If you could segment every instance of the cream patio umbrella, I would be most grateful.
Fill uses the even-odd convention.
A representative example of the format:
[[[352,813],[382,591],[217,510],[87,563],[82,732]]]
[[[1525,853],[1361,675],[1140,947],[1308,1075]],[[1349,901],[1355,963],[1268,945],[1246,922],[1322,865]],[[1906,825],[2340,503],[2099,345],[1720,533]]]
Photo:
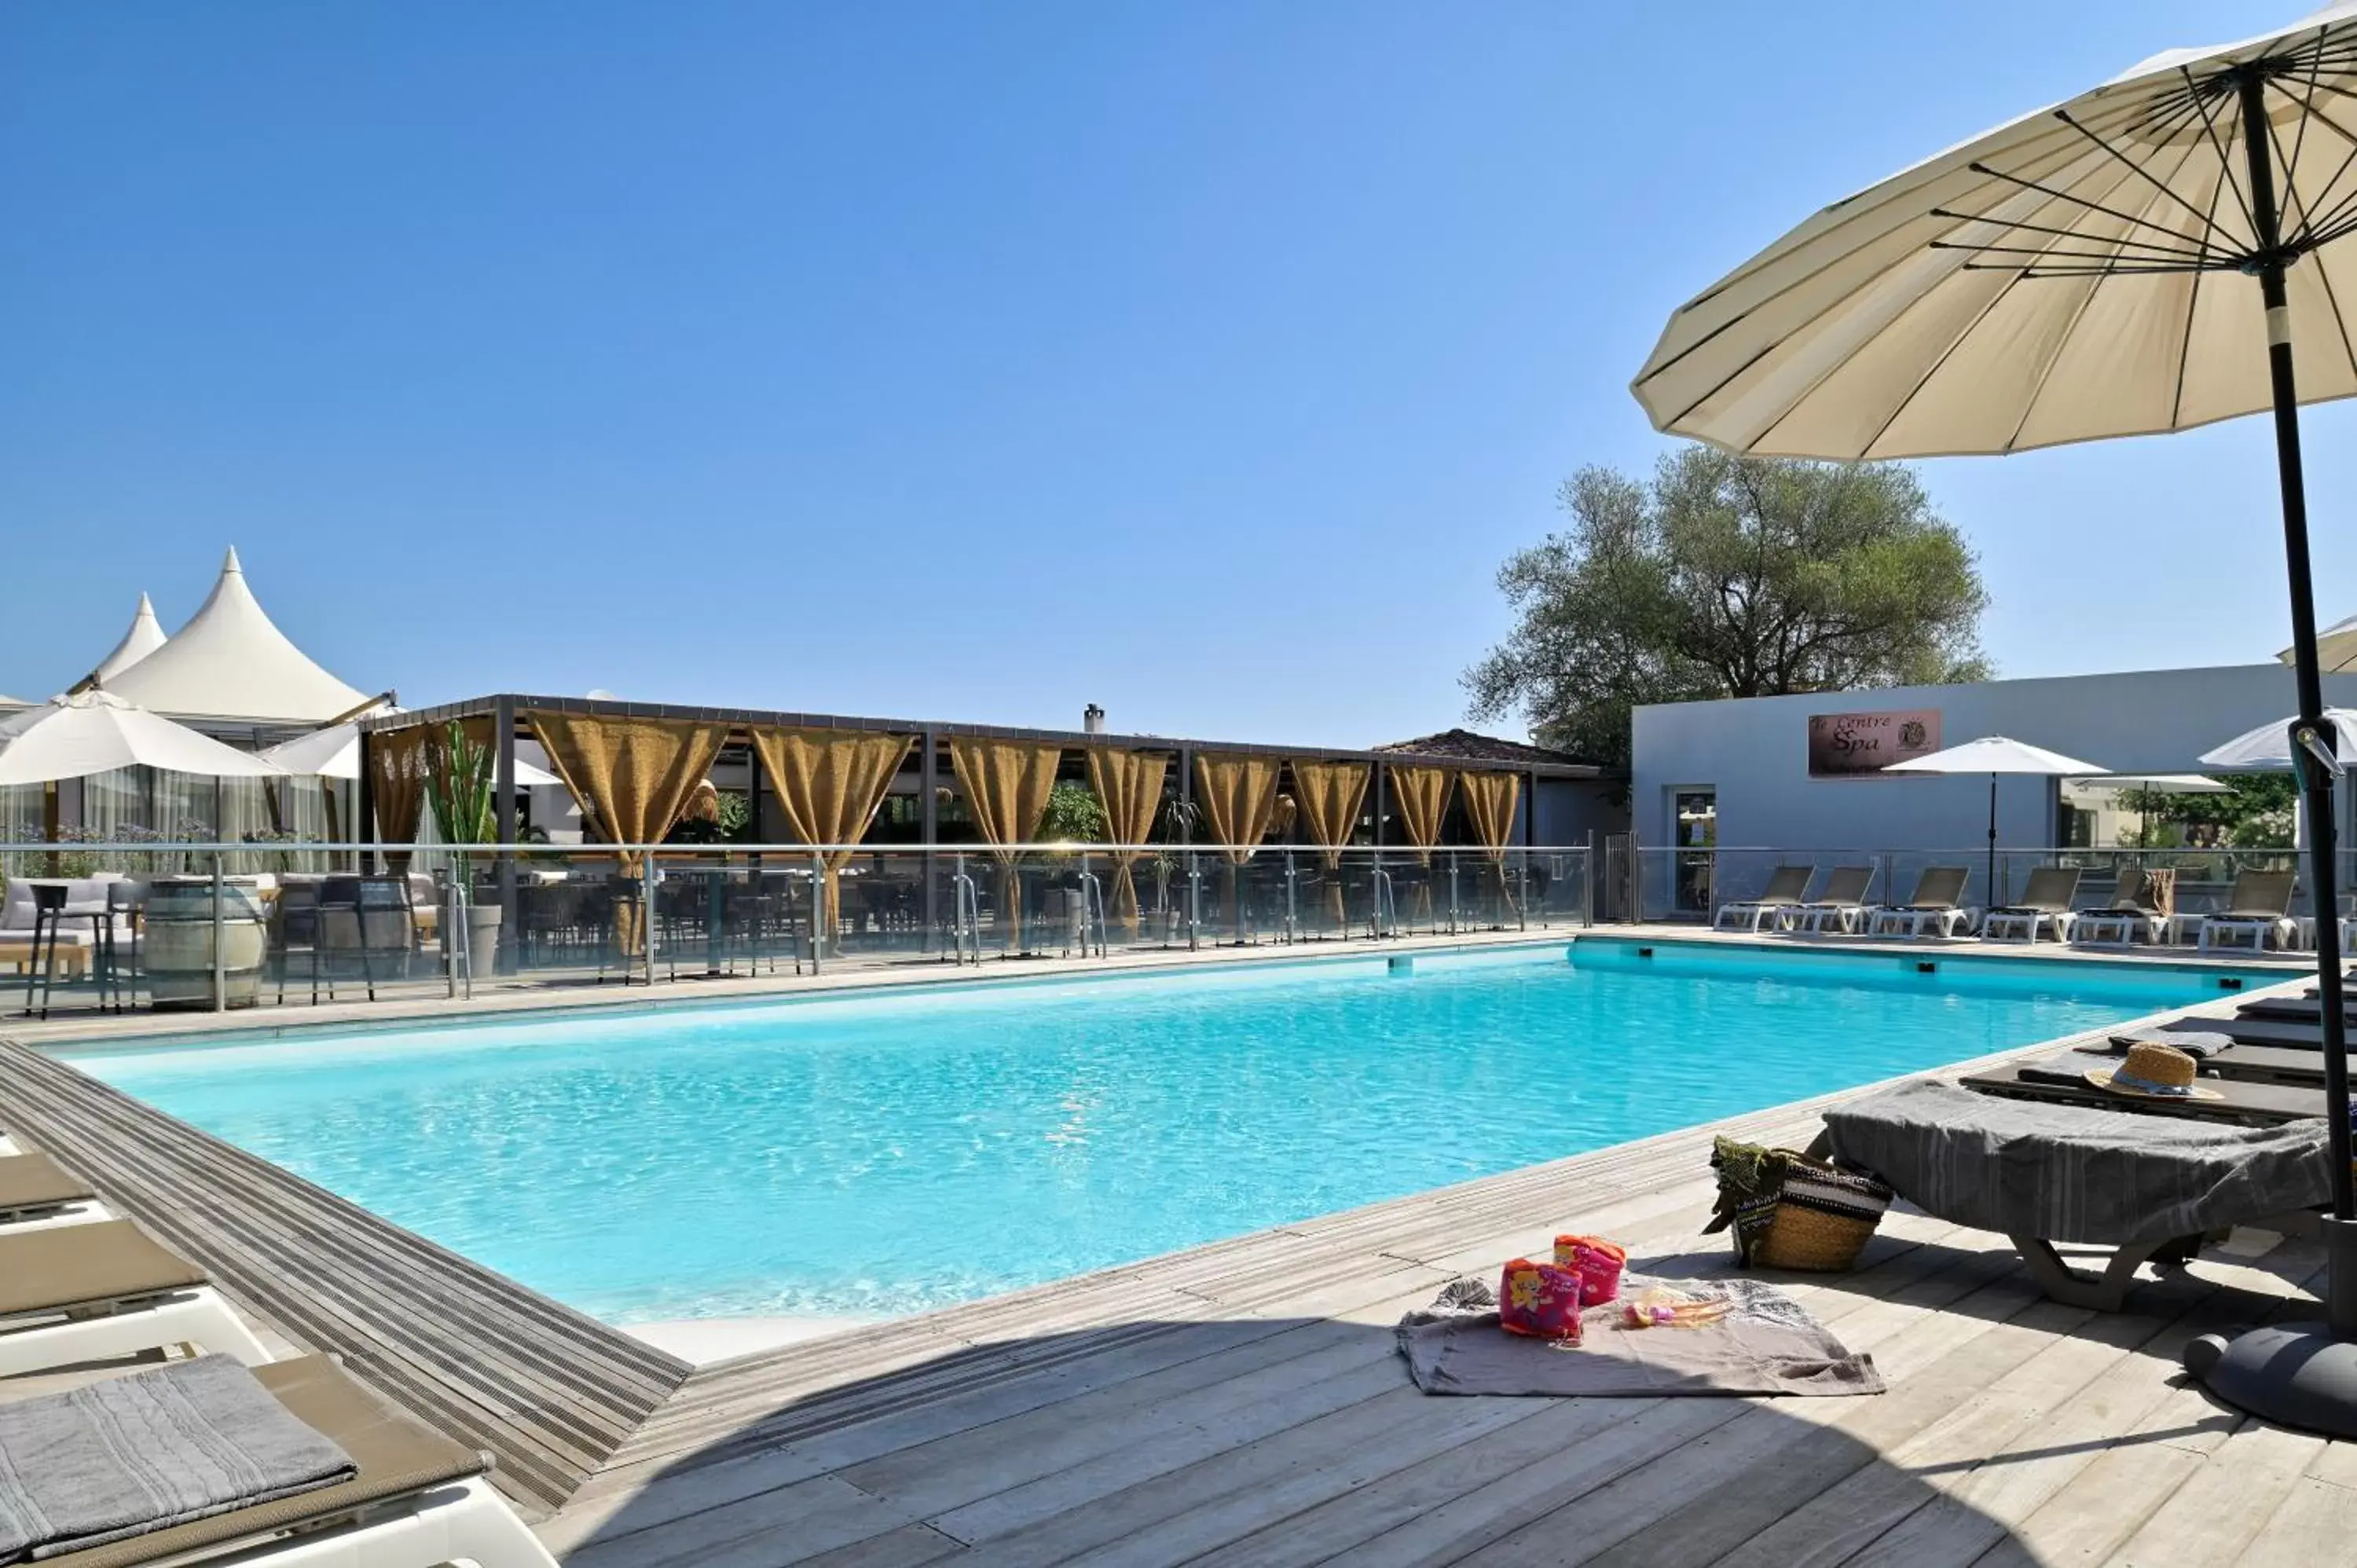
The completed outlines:
[[[2158,54],[2093,90],[1976,136],[1820,211],[1676,311],[1631,388],[1656,427],[1739,453],[1851,459],[1990,453],[2180,429],[2271,408],[2274,417],[2299,711],[2291,739],[2311,822],[2309,889],[2319,911],[2336,908],[2330,799],[2337,746],[2323,706],[2310,573],[2298,405],[2357,393],[2357,345],[2342,326],[2357,295],[2357,0],[2346,0],[2287,29],[2236,43]],[[2333,1217],[2324,1226],[2330,1269],[2326,1323],[2259,1330],[2234,1342],[2196,1341],[2186,1359],[2215,1392],[2254,1412],[2342,1436],[2357,1435],[2357,1189],[2352,1188],[2341,958],[2335,920],[2317,921]],[[2295,341],[2309,350],[2305,388],[2295,378]]]
[[[0,724],[0,785],[43,783],[108,772],[124,767],[139,766],[215,778],[280,777],[285,770],[260,757],[233,748],[102,690],[91,689],[24,710]]]
[[[1989,776],[1986,874],[1984,887],[1988,904],[1995,908],[1998,897],[1996,879],[1997,779],[2002,775],[2061,777],[2104,775],[2107,769],[2005,736],[1987,736],[1887,766],[1880,771]]]
[[[2357,668],[2357,617],[2351,617],[2335,623],[2318,634],[2318,652],[2320,668],[2325,672],[2345,672]],[[2281,650],[2277,656],[2279,662],[2296,666],[2298,648]]]

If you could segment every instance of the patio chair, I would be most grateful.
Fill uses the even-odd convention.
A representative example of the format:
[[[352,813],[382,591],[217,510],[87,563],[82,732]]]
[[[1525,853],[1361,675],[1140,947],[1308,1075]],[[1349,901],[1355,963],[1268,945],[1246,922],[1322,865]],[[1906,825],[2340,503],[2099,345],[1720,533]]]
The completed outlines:
[[[2040,867],[2033,870],[2019,903],[1988,909],[1984,915],[1981,934],[1985,940],[1995,940],[2017,938],[2034,943],[2043,929],[2050,925],[2058,941],[2068,942],[2075,918],[2071,906],[2083,872],[2078,867]]]
[[[1799,905],[1791,911],[1792,929],[1822,933],[1829,928],[1841,934],[1857,934],[1860,929],[1869,907],[1865,902],[1875,875],[1874,866],[1837,866],[1830,872],[1816,898]]]
[[[489,1568],[555,1568],[552,1557],[487,1481],[490,1459],[385,1404],[325,1356],[307,1356],[253,1368],[253,1378],[290,1413],[349,1455],[356,1473],[330,1484],[41,1558],[49,1568],[144,1568],[234,1563],[242,1568],[419,1568],[457,1561]]]
[[[1919,875],[1911,898],[1903,904],[1877,908],[1872,913],[1868,934],[1920,938],[1927,928],[1943,938],[1970,930],[1975,911],[1964,907],[1960,901],[1970,878],[1969,867],[1926,867]]]
[[[133,1354],[189,1341],[251,1365],[268,1361],[268,1353],[210,1284],[206,1272],[172,1253],[129,1220],[112,1219],[64,1227],[0,1230],[0,1377]]]
[[[1787,865],[1775,867],[1761,893],[1753,900],[1730,902],[1719,907],[1714,919],[1714,929],[1743,929],[1757,934],[1764,922],[1781,925],[1790,911],[1803,904],[1807,886],[1814,870],[1812,865]]]
[[[2240,1223],[2305,1236],[2318,1233],[2317,1213],[2330,1198],[2324,1124],[2316,1118],[2267,1127],[2238,1127],[2142,1115],[2116,1103],[2100,1108],[2004,1099],[1932,1080],[1914,1080],[1827,1110],[1821,1148],[1844,1166],[1873,1172],[1901,1197],[1937,1219],[2007,1235],[2043,1292],[2059,1302],[2093,1311],[2117,1311],[2145,1261],[2190,1259],[2204,1237]],[[2069,1266],[2054,1249],[2056,1241],[2116,1248],[2100,1277]]]
[[[2291,871],[2261,872],[2246,870],[2238,874],[2230,890],[2225,909],[2202,918],[2197,944],[2202,953],[2244,946],[2253,952],[2290,945],[2298,930],[2298,923],[2288,916],[2297,874]]]
[[[2174,908],[2175,871],[2168,868],[2121,871],[2117,875],[2114,897],[2104,905],[2079,908],[2072,940],[2076,946],[2126,947],[2140,941],[2158,943],[2167,940]]]

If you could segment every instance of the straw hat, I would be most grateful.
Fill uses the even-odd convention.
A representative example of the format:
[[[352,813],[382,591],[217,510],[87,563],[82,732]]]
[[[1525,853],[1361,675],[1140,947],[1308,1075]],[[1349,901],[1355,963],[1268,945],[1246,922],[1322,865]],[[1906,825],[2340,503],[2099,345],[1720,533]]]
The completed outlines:
[[[2127,1096],[2160,1099],[2221,1100],[2224,1096],[2218,1090],[2196,1083],[2197,1064],[2193,1057],[2168,1046],[2152,1043],[2133,1044],[2118,1069],[2089,1070],[2084,1076],[2095,1088]]]

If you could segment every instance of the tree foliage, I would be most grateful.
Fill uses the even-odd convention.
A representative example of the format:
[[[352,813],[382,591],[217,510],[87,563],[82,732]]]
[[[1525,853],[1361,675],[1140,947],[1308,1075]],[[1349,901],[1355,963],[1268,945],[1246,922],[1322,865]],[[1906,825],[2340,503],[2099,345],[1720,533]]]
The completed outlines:
[[[1103,842],[1108,838],[1108,820],[1100,800],[1087,785],[1066,779],[1054,784],[1038,832],[1041,841],[1050,843],[1076,843]]]
[[[1464,676],[1476,718],[1523,712],[1539,741],[1608,764],[1629,760],[1631,709],[1644,703],[1986,679],[1976,628],[1987,601],[1973,553],[1958,531],[1937,516],[1910,469],[1887,465],[1831,465],[1735,456],[1692,446],[1661,458],[1649,482],[1599,466],[1581,469],[1559,492],[1570,526],[1508,559],[1497,579],[1517,619],[1512,634]]]
[[[2142,816],[2143,831],[2130,834],[2136,842],[2127,847],[2162,847],[2176,842],[2193,847],[2290,848],[2294,842],[2294,802],[2298,789],[2293,774],[2288,771],[2229,775],[2218,780],[2232,787],[2223,793],[2181,793],[2140,789],[2121,790],[2119,805]]]

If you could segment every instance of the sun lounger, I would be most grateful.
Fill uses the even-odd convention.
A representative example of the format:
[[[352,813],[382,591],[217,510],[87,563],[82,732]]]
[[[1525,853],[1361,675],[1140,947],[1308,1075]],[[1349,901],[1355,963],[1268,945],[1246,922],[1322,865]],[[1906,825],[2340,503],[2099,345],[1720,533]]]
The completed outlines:
[[[1722,929],[1743,929],[1756,933],[1764,923],[1778,922],[1790,911],[1803,905],[1813,869],[1811,865],[1781,865],[1775,868],[1761,894],[1756,899],[1728,903],[1718,907],[1713,927]]]
[[[85,1550],[44,1558],[45,1568],[142,1568],[235,1562],[242,1568],[425,1568],[455,1561],[492,1568],[555,1568],[550,1554],[486,1481],[490,1459],[391,1409],[322,1356],[254,1367],[254,1377],[296,1416],[349,1455],[358,1468],[353,1479]]]
[[[2322,1009],[2319,999],[2311,993],[2300,996],[2276,996],[2254,998],[2237,1008],[2238,1015],[2248,1018],[2265,1018],[2315,1023],[2320,1020]],[[2343,1013],[2346,1019],[2357,1022],[2357,1002],[2344,1000]]]
[[[2046,1074],[2035,1063],[1994,1069],[1957,1078],[1959,1087],[1993,1096],[2106,1109],[2141,1115],[2232,1123],[2277,1123],[2324,1117],[2326,1097],[2318,1090],[2257,1082],[2202,1079],[2203,1087],[2215,1090],[2218,1098],[2179,1100],[2135,1099],[2097,1089],[2075,1075]]]
[[[2058,941],[2068,942],[2076,918],[2071,907],[2083,872],[2077,867],[2039,867],[2032,872],[2019,903],[1988,909],[1984,916],[1981,933],[1985,940],[1995,940],[2017,938],[2035,943],[2042,929],[2050,926]]]
[[[1869,925],[1869,934],[1920,938],[1927,929],[1945,938],[1970,929],[1974,913],[1960,904],[1970,875],[1968,867],[1930,867],[1920,873],[1912,897],[1904,904],[1875,908]]]
[[[0,1377],[190,1342],[253,1365],[269,1360],[269,1354],[209,1283],[207,1273],[167,1250],[130,1221],[116,1219],[63,1227],[0,1230]]]
[[[2229,894],[2227,908],[2201,919],[2197,946],[2204,952],[2244,946],[2254,952],[2289,945],[2298,928],[2288,913],[2297,875],[2291,871],[2266,872],[2245,871],[2238,874]]]
[[[2174,872],[2167,870],[2131,870],[2120,872],[2115,896],[2106,905],[2077,910],[2073,940],[2081,945],[2126,947],[2141,941],[2157,943],[2164,939],[2173,903]]]
[[[2240,1224],[2312,1234],[2315,1212],[2330,1200],[2326,1130],[2319,1120],[2255,1129],[2168,1122],[2117,1108],[2008,1101],[1932,1080],[1917,1080],[1829,1109],[1822,1145],[1845,1166],[1873,1172],[1907,1201],[1939,1219],[2007,1235],[2048,1295],[2091,1310],[2117,1310],[2141,1263],[2157,1256],[2190,1256],[2204,1234]],[[2055,1242],[2117,1248],[2101,1277],[2072,1269],[2055,1250]]]
[[[1873,866],[1834,867],[1816,898],[1801,904],[1792,911],[1792,929],[1820,933],[1829,929],[1845,934],[1857,933],[1868,908],[1865,901],[1876,872]]]
[[[88,1184],[55,1163],[48,1155],[37,1153],[0,1154],[0,1235],[38,1227],[110,1219]]]

